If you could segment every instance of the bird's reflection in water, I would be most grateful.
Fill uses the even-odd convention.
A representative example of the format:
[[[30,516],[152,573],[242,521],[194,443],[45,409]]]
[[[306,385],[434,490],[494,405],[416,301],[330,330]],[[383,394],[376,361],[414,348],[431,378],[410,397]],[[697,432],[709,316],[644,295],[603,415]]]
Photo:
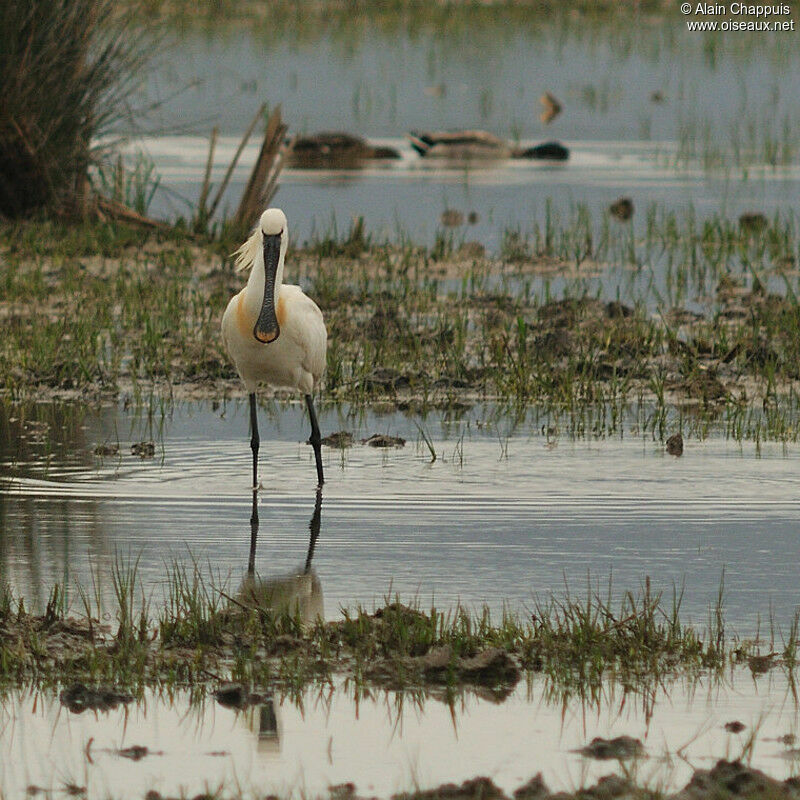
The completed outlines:
[[[250,607],[269,612],[273,615],[287,614],[298,618],[305,624],[311,624],[319,618],[324,618],[324,606],[321,582],[311,566],[321,525],[322,491],[317,488],[314,509],[309,525],[309,542],[304,564],[297,571],[281,576],[261,578],[256,575],[255,562],[259,525],[257,491],[253,492],[251,519],[251,540],[247,571],[238,595],[240,601]],[[279,709],[275,708],[274,699],[270,696],[262,703],[249,709],[246,716],[248,726],[258,737],[258,749],[263,752],[280,753],[280,728]]]

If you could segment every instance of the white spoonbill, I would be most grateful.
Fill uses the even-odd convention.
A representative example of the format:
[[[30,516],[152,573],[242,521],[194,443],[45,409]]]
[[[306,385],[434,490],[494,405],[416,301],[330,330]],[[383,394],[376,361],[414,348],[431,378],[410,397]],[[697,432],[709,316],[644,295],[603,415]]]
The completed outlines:
[[[327,335],[322,314],[317,305],[296,285],[282,284],[285,254],[288,244],[288,229],[286,216],[282,210],[271,207],[263,213],[251,236],[236,252],[237,271],[251,269],[247,285],[229,301],[222,320],[222,338],[249,395],[250,411],[251,445],[253,456],[253,487],[257,487],[257,467],[259,443],[257,420],[256,391],[259,381],[276,388],[298,389],[304,394],[311,425],[310,442],[314,449],[319,487],[324,481],[321,453],[321,436],[312,396],[325,367],[327,342]]]

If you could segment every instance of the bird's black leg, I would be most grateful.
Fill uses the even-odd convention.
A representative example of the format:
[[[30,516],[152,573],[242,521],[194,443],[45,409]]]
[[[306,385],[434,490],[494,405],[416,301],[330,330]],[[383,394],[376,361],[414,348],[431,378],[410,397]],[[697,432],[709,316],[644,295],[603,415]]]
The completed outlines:
[[[260,442],[258,430],[256,396],[255,391],[249,395],[250,409],[251,449],[253,454],[253,464],[252,468],[253,478],[253,490],[257,489],[258,485],[257,474],[257,467],[259,446]]]
[[[321,452],[321,436],[317,418],[311,395],[307,394],[305,397],[310,419],[312,432],[309,441],[314,449],[318,481],[320,488],[324,483],[324,479]]]
[[[320,533],[321,522],[322,489],[319,485],[316,492],[315,508],[309,524],[310,537],[306,560],[303,572],[307,575],[310,571],[316,543]]]
[[[251,539],[248,563],[248,576],[253,577],[255,573],[255,557],[257,540],[257,536],[259,528],[259,520],[257,504],[258,492],[254,487],[252,495],[252,509],[250,521],[251,529]]]

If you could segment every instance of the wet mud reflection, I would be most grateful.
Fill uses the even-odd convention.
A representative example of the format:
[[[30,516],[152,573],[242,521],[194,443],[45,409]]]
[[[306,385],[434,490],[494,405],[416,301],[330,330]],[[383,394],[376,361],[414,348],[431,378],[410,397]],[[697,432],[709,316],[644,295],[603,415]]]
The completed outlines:
[[[265,696],[244,707],[188,692],[146,690],[140,700],[95,709],[69,708],[51,691],[5,695],[0,716],[0,789],[4,796],[20,796],[30,784],[56,792],[68,781],[85,787],[87,797],[142,797],[149,791],[190,796],[208,786],[255,788],[285,796],[301,787],[309,794],[325,796],[329,786],[354,781],[361,796],[388,797],[411,785],[423,788],[487,775],[507,794],[538,773],[551,790],[588,786],[610,773],[667,790],[684,785],[696,769],[711,768],[718,758],[736,759],[746,754],[750,765],[781,781],[796,772],[795,742],[800,718],[790,682],[784,673],[775,673],[756,683],[741,669],[723,681],[682,681],[664,686],[650,716],[610,686],[596,702],[549,695],[542,680],[533,678],[498,705],[467,691],[443,701],[424,693],[372,690],[339,681],[327,687]]]

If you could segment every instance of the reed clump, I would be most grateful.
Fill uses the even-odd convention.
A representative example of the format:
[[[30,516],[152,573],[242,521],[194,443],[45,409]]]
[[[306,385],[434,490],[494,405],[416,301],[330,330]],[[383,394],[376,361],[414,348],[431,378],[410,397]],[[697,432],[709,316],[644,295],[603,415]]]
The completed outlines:
[[[135,87],[134,79],[146,56],[143,39],[129,20],[116,14],[112,0],[7,0],[0,5],[0,92],[4,100],[0,119],[0,214],[11,219],[42,211],[73,216],[85,214],[93,201],[88,170],[99,155],[93,143],[127,113],[125,102]]]

